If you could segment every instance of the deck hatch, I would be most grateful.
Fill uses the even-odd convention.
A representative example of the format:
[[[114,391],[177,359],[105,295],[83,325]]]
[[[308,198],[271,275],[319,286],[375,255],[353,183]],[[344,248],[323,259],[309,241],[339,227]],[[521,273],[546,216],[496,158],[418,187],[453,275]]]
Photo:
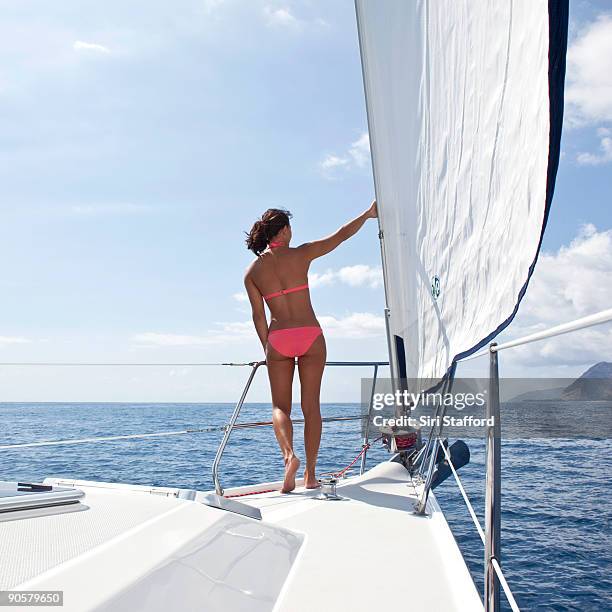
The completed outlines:
[[[14,512],[18,511],[76,504],[84,495],[83,491],[70,487],[60,487],[33,483],[0,481],[0,513]]]

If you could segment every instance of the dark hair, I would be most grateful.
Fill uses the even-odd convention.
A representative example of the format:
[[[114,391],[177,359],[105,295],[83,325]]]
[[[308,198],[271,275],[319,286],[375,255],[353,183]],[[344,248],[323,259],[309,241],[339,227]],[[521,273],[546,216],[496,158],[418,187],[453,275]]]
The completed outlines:
[[[247,234],[246,243],[248,249],[252,251],[257,255],[261,254],[268,245],[271,239],[275,236],[285,227],[289,225],[289,220],[292,216],[290,212],[284,209],[276,209],[272,208],[267,210],[260,219],[255,222],[250,232],[244,232]]]

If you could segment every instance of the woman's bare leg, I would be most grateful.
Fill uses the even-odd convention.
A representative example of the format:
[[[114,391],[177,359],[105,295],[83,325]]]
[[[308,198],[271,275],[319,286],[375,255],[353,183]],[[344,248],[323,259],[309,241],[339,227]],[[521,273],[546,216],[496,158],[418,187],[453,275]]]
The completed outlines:
[[[316,465],[322,430],[320,407],[320,394],[321,382],[326,359],[326,344],[322,334],[314,342],[306,354],[298,358],[298,367],[301,389],[301,405],[305,420],[304,437],[306,456],[306,466],[304,476],[304,486],[309,489],[318,487],[316,476]]]
[[[284,459],[285,467],[285,475],[282,492],[286,493],[292,491],[295,487],[295,477],[300,464],[299,459],[295,456],[293,448],[293,425],[290,417],[292,396],[292,387],[295,364],[294,359],[285,357],[269,345],[266,352],[267,369],[270,382],[272,399],[272,416],[274,431]]]

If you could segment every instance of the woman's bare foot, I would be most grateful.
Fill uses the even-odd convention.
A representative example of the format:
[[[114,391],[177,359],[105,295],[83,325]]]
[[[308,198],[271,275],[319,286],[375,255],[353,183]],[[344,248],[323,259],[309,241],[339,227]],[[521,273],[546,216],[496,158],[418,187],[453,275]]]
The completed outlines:
[[[289,459],[285,461],[285,476],[283,486],[281,490],[282,493],[289,493],[295,489],[295,477],[300,465],[300,461],[294,454]]]
[[[314,469],[311,473],[307,469],[304,473],[304,485],[305,489],[314,489],[319,488],[320,485],[314,473]]]

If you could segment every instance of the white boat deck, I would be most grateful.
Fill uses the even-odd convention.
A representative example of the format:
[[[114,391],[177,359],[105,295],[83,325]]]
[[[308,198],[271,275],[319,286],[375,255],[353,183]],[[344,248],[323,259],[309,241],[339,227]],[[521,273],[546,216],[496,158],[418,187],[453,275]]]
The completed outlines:
[[[236,500],[261,509],[263,520],[259,521],[199,503],[205,494],[197,494],[195,500],[177,499],[178,490],[102,483],[55,480],[55,484],[73,484],[86,493],[80,511],[20,512],[18,520],[7,513],[0,520],[0,589],[48,589],[63,590],[65,611],[107,610],[122,611],[143,609],[152,612],[172,609],[239,612],[336,612],[343,609],[370,611],[385,605],[416,611],[447,610],[483,610],[478,593],[441,511],[431,495],[426,518],[412,514],[416,493],[407,471],[398,463],[382,463],[360,477],[349,478],[337,487],[343,501],[320,501],[312,499],[318,492],[299,489],[287,496],[277,492],[240,497]],[[255,487],[245,487],[225,494],[245,493]]]
[[[170,610],[243,611],[265,612],[272,609],[286,580],[303,540],[302,536],[281,528],[210,507],[198,502],[175,498],[178,490],[62,480],[45,482],[73,484],[85,492],[85,509],[53,512],[40,516],[19,512],[21,519],[11,518],[7,512],[0,522],[0,590],[59,590],[64,592],[63,611],[82,612],[92,610],[161,612]]]
[[[420,611],[443,610],[456,610],[464,612],[483,609],[480,598],[453,536],[432,494],[428,503],[428,516],[418,516],[413,513],[417,493],[405,468],[397,463],[381,463],[362,476],[351,478],[338,485],[338,494],[345,499],[341,501],[321,501],[313,499],[317,492],[300,489],[289,495],[273,493],[245,497],[240,500],[261,509],[263,520],[305,535],[305,541],[293,571],[276,609],[280,612],[330,612],[344,609],[369,611],[378,609],[385,601],[400,609]]]

